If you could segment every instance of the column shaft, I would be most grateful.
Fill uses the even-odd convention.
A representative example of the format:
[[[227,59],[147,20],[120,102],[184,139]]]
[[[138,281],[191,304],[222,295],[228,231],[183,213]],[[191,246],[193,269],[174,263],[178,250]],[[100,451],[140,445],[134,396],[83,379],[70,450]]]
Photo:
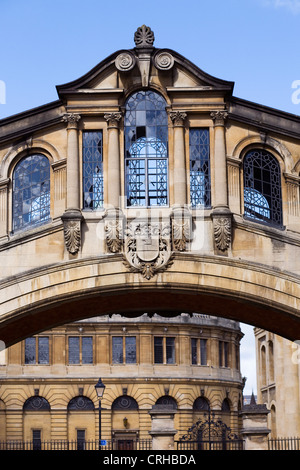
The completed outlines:
[[[214,205],[215,208],[228,208],[227,178],[226,148],[225,131],[224,122],[227,116],[227,111],[215,111],[211,113],[211,115],[215,122],[215,141],[214,164],[214,180],[215,189],[214,200],[215,198]]]
[[[174,124],[174,192],[174,205],[184,206],[187,202],[187,192],[186,169],[185,146],[184,125],[184,121],[186,117],[186,113],[177,111],[178,112],[171,112],[170,116]]]
[[[80,190],[79,167],[79,154],[78,131],[78,121],[80,120],[80,116],[77,114],[69,114],[65,115],[64,119],[68,124],[67,132],[68,132],[67,164],[67,209],[80,210]]]
[[[108,191],[108,205],[118,209],[120,205],[120,182],[121,178],[120,171],[120,159],[119,136],[119,132],[118,123],[121,118],[121,113],[109,113],[104,116],[108,124],[108,179],[107,183]]]

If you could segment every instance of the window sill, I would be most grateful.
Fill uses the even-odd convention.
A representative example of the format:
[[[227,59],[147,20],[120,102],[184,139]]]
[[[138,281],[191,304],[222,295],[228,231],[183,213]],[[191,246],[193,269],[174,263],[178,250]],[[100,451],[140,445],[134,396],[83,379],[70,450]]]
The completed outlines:
[[[0,242],[0,250],[5,249],[11,247],[20,243],[20,241],[25,242],[30,241],[61,230],[63,226],[61,219],[50,220],[46,223],[42,225],[22,230],[12,233],[6,238]]]

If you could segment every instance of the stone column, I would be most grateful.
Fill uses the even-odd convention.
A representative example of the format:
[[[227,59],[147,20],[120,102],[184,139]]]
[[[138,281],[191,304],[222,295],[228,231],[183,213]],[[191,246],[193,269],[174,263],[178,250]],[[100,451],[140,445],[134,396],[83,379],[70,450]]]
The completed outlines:
[[[269,412],[265,405],[249,404],[251,405],[245,405],[242,410],[243,423],[243,427],[241,433],[245,442],[244,443],[244,450],[268,450],[268,437],[270,430],[267,426],[267,416]]]
[[[5,179],[0,182],[0,239],[3,238],[7,239],[8,233],[8,191],[10,179]]]
[[[211,116],[214,121],[214,182],[215,186],[214,201],[214,208],[228,209],[227,181],[226,156],[225,131],[225,121],[227,117],[228,113],[225,111],[211,111]]]
[[[179,111],[174,112],[170,112],[170,117],[173,122],[174,130],[174,179],[173,177],[174,185],[174,201],[175,207],[178,206],[183,207],[187,202],[187,189],[186,172],[185,149],[184,122],[187,115],[185,112]]]
[[[174,437],[177,432],[174,428],[174,415],[178,412],[170,405],[154,405],[149,413],[151,416],[152,424],[151,431],[148,432],[152,437],[152,450],[167,450],[169,451],[174,450]]]
[[[214,121],[214,189],[214,206],[212,215],[213,223],[215,250],[216,254],[226,255],[231,245],[232,215],[229,209],[228,202],[227,172],[226,153],[225,126],[225,121],[228,115],[227,111],[211,111],[211,116]]]
[[[121,180],[120,169],[120,159],[119,136],[119,122],[122,116],[120,112],[113,112],[113,113],[104,114],[104,118],[107,122],[108,128],[108,179],[107,183],[108,187],[108,208],[112,207],[116,209],[120,208],[120,184]]]
[[[79,160],[78,124],[79,120],[81,119],[80,115],[71,113],[64,116],[64,120],[67,124],[68,139],[67,146],[67,209],[61,218],[64,224],[64,230],[65,244],[68,251],[73,255],[78,252],[81,244],[81,226],[82,216],[80,208],[80,183]]]
[[[78,131],[78,123],[81,118],[79,114],[65,114],[64,119],[67,123],[68,140],[67,147],[67,210],[80,210],[80,194],[79,161],[79,154]]]

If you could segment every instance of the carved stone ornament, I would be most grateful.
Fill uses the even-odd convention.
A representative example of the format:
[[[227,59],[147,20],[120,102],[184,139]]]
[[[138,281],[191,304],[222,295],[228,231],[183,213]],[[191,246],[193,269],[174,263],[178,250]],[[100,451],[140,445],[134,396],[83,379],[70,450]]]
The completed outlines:
[[[135,221],[128,224],[125,234],[125,259],[124,264],[133,272],[140,272],[145,279],[150,280],[156,273],[161,272],[168,268],[172,263],[172,255],[170,239],[170,223],[141,221]]]
[[[63,120],[66,122],[67,122],[69,128],[77,128],[78,124],[79,120],[80,122],[81,117],[79,114],[73,113],[68,113],[63,116]]]
[[[107,122],[109,127],[111,127],[118,128],[119,122],[122,117],[122,113],[118,112],[114,112],[110,113],[106,113],[104,116],[104,118]]]
[[[162,70],[169,70],[173,67],[174,63],[174,59],[172,55],[170,53],[162,51],[162,52],[157,53],[154,58],[154,63],[157,69]]]
[[[186,119],[187,115],[185,112],[181,111],[171,111],[170,113],[170,117],[173,122],[174,126],[183,126],[184,124],[184,120]]]
[[[75,255],[79,251],[81,244],[81,227],[82,215],[80,211],[76,210],[69,209],[63,214],[61,218],[63,222],[64,228],[64,233],[65,245],[67,249],[70,254]]]
[[[191,240],[192,224],[192,217],[190,212],[185,209],[184,210],[180,209],[173,209],[172,224],[172,242],[173,250],[181,252],[186,251],[188,242]]]
[[[120,220],[108,220],[105,225],[106,241],[107,246],[109,251],[112,253],[117,253],[121,251],[123,242],[123,222]]]
[[[115,65],[118,70],[122,72],[126,72],[132,70],[136,64],[136,60],[132,53],[126,52],[125,52],[118,55],[115,61]]]
[[[221,251],[223,252],[229,249],[231,242],[231,217],[222,216],[218,216],[213,218],[214,235],[216,247]]]
[[[226,120],[228,116],[228,112],[225,110],[215,110],[217,111],[212,111],[210,114],[211,117],[214,121],[216,126],[217,125],[224,125],[225,121]]]
[[[134,40],[136,47],[140,48],[141,47],[153,47],[154,41],[155,40],[153,30],[152,32],[151,28],[145,25],[142,25],[142,26],[138,28],[134,35]]]
[[[64,223],[64,230],[65,244],[68,251],[72,254],[76,254],[79,250],[81,243],[81,222],[78,220],[66,220]]]

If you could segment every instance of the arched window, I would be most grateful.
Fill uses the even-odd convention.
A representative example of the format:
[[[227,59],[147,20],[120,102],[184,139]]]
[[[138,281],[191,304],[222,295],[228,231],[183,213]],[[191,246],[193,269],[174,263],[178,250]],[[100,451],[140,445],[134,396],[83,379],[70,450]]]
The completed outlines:
[[[177,409],[177,404],[176,400],[172,397],[168,395],[166,395],[161,397],[156,401],[156,405],[163,405],[172,406],[173,409]]]
[[[255,149],[248,152],[244,159],[244,213],[246,217],[259,221],[274,224],[278,226],[282,226],[282,208],[281,185],[281,175],[279,163],[273,155],[264,149]]]
[[[222,409],[221,407],[222,412],[230,412],[230,403],[228,399],[226,398],[225,398],[222,403]]]
[[[46,399],[42,397],[37,395],[29,398],[26,400],[23,406],[23,410],[26,411],[50,411],[50,407],[49,403]]]
[[[204,397],[198,397],[195,401],[193,405],[193,410],[196,411],[209,411],[210,409],[209,401]]]
[[[39,154],[35,154],[24,158],[16,165],[13,175],[13,230],[16,231],[34,225],[44,223],[50,219],[50,167],[49,160],[43,155]]]
[[[168,203],[168,120],[166,110],[166,102],[161,95],[151,90],[136,92],[130,96],[126,103],[126,107],[124,127],[125,137],[125,170],[127,206],[166,206]]]
[[[77,396],[70,400],[69,404],[68,405],[68,410],[71,411],[89,411],[94,410],[94,404],[90,398],[83,396]]]
[[[115,399],[112,405],[112,409],[113,411],[117,410],[119,411],[132,410],[136,410],[138,409],[138,405],[135,399],[127,395],[123,395]]]

